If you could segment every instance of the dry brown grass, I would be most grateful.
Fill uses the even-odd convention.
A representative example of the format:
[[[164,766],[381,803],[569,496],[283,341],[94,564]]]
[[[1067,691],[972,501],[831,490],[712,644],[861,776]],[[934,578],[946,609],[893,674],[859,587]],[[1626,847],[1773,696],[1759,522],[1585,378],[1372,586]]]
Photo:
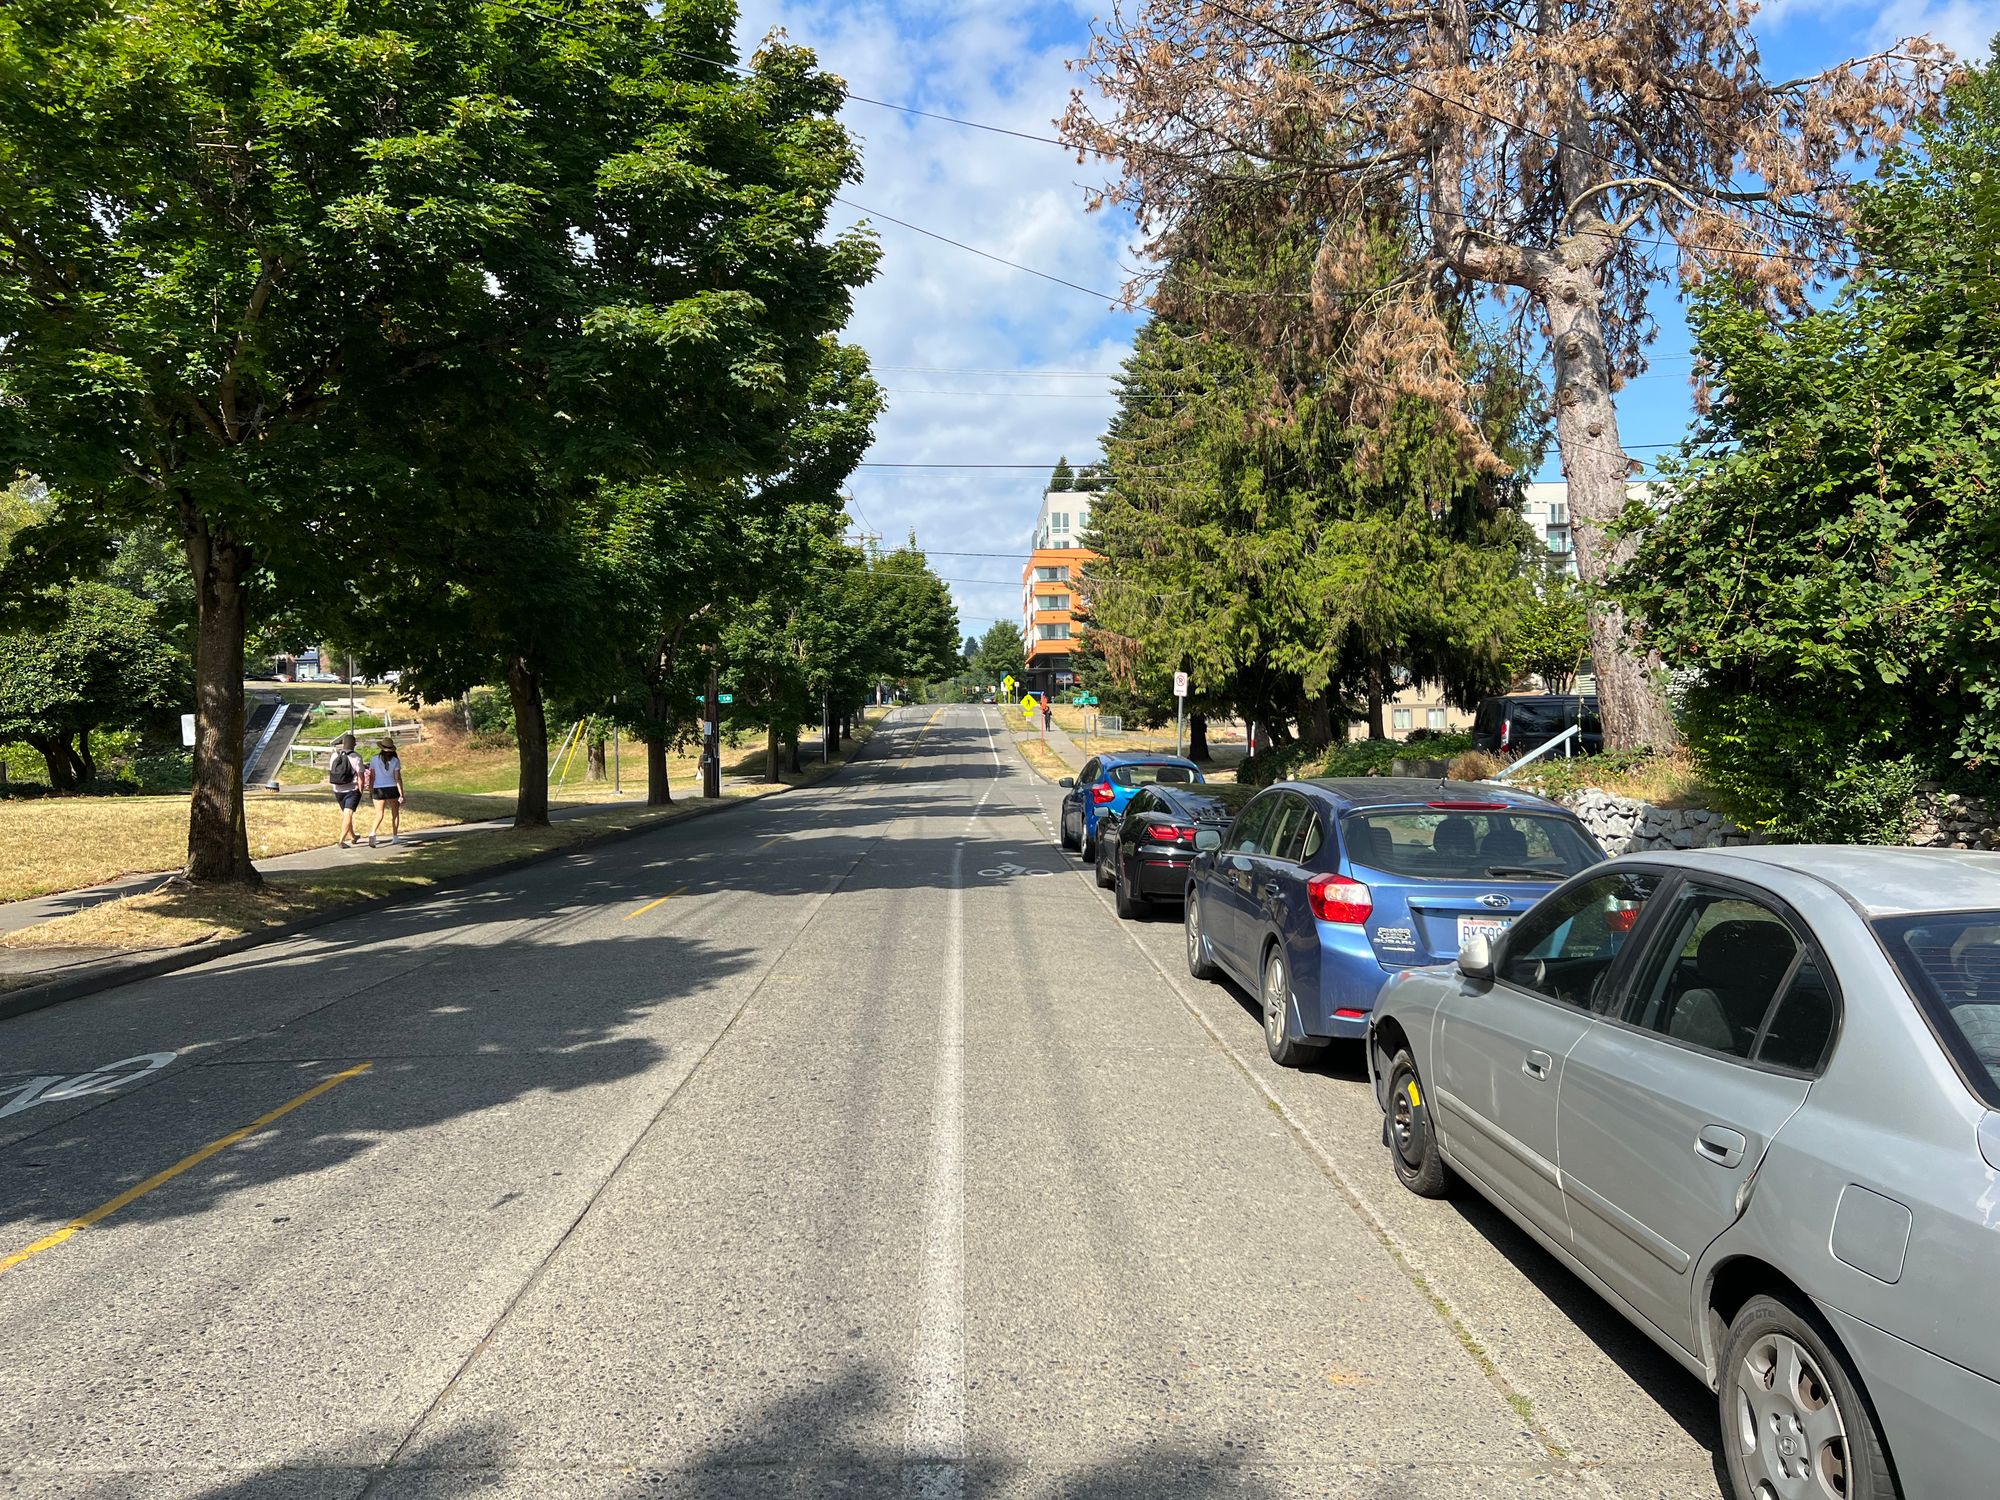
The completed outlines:
[[[395,859],[271,877],[260,889],[185,887],[105,903],[0,938],[0,947],[29,948],[159,949],[238,936],[330,908],[384,896],[421,892],[446,878],[492,867],[525,855],[574,846],[605,832],[670,821],[688,815],[698,803],[659,809],[628,809],[584,816],[536,829],[503,829],[414,845]]]
[[[1011,737],[1031,769],[1048,781],[1057,782],[1063,778],[1073,776],[1075,772],[1055,752],[1044,745],[1037,736],[1016,735]]]
[[[0,901],[97,885],[127,874],[177,869],[186,858],[188,801],[185,795],[163,796],[57,797],[0,801]],[[251,855],[259,859],[330,844],[338,837],[339,815],[330,795],[318,790],[296,789],[278,793],[250,793],[246,803]],[[512,799],[420,793],[414,789],[402,820],[411,829],[509,816]],[[365,807],[360,815],[363,832],[373,822],[373,812]]]
[[[0,947],[154,949],[237,936],[326,909],[393,894],[419,892],[449,877],[485,869],[527,854],[575,846],[600,834],[680,819],[707,804],[691,799],[663,808],[627,806],[585,814],[539,829],[497,829],[405,846],[395,856],[318,871],[274,875],[258,890],[183,887],[107,903],[0,938]],[[130,810],[135,803],[159,804],[140,810],[152,840],[171,841],[172,857],[127,869],[161,869],[179,863],[185,848],[186,798],[53,799],[0,805],[0,878],[6,878],[18,841],[11,838],[10,814],[36,810],[96,820],[98,841],[128,836],[141,820]],[[251,799],[253,853],[261,857],[287,850],[257,847],[260,815],[271,838],[296,823],[305,848],[325,843],[338,824],[329,796],[316,792],[267,795]],[[513,799],[414,792],[406,827],[511,816]],[[725,797],[751,799],[821,779],[845,763],[846,756],[777,785],[740,781],[724,784]],[[108,879],[124,870],[43,889],[67,889]],[[872,717],[854,743],[858,745],[876,726]]]

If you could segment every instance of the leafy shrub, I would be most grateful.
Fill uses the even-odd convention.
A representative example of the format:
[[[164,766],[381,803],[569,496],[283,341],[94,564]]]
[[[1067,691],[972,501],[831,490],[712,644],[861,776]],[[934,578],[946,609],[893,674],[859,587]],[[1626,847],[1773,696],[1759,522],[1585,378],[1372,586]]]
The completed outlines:
[[[1280,781],[1317,773],[1316,769],[1300,770],[1313,765],[1322,750],[1299,741],[1289,741],[1272,746],[1244,759],[1238,767],[1237,778],[1240,783],[1257,786],[1268,786]]]
[[[514,744],[515,726],[511,696],[502,692],[486,689],[474,693],[467,699],[471,731],[475,743],[484,746]]]
[[[1246,759],[1238,770],[1238,781],[1263,787],[1281,780],[1314,777],[1349,777],[1390,775],[1395,759],[1447,759],[1471,748],[1470,735],[1433,734],[1429,739],[1415,745],[1395,740],[1354,740],[1316,748],[1294,740]]]
[[[1915,820],[1913,797],[1922,773],[1916,756],[1892,753],[1896,746],[1879,732],[1868,732],[1859,725],[1777,713],[1760,695],[1707,693],[1692,694],[1685,722],[1689,744],[1709,782],[1721,792],[1728,812],[1744,825],[1783,841],[1900,844]]]

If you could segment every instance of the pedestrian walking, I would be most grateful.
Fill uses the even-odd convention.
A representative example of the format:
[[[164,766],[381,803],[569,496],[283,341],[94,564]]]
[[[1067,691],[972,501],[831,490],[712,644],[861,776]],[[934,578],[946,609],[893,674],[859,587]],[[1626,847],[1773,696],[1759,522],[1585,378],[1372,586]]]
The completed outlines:
[[[356,739],[350,732],[337,738],[331,757],[327,780],[342,814],[338,847],[345,849],[356,846],[359,842],[355,827],[355,814],[360,804],[363,767],[361,759],[355,751]]]
[[[400,758],[394,739],[386,737],[378,743],[377,751],[368,764],[369,782],[376,813],[375,823],[368,838],[369,846],[375,848],[385,812],[391,821],[390,844],[399,844],[400,818],[404,789]]]
[[[1044,731],[1046,732],[1052,725],[1052,709],[1050,696],[1044,692],[1041,696],[1041,705]]]

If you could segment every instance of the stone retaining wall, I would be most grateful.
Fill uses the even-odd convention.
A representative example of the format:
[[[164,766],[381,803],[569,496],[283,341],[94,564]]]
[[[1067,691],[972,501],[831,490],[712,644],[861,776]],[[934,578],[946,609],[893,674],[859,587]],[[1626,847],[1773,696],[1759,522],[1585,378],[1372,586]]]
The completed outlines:
[[[1637,799],[1620,797],[1590,787],[1561,797],[1611,855],[1644,850],[1701,848],[1748,844],[1754,837],[1718,813],[1702,809],[1664,809]]]
[[[1904,843],[1916,847],[1993,850],[2000,849],[2000,809],[1993,800],[1927,788],[1919,791],[1914,799],[1916,822]]]

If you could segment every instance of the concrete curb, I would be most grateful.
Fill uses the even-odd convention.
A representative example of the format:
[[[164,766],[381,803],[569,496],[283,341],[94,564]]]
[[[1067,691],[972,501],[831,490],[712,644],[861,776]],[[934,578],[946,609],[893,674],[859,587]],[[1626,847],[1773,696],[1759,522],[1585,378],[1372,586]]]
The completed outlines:
[[[633,827],[607,830],[561,847],[528,853],[493,865],[447,877],[430,886],[336,907],[256,932],[212,943],[200,942],[145,958],[97,960],[72,976],[0,995],[0,1021],[134,982],[158,977],[287,938],[351,917],[411,903],[598,846],[625,840],[833,783],[865,756],[852,755],[828,776],[800,785],[698,807],[676,816]],[[878,723],[856,749],[864,748],[882,726]]]

